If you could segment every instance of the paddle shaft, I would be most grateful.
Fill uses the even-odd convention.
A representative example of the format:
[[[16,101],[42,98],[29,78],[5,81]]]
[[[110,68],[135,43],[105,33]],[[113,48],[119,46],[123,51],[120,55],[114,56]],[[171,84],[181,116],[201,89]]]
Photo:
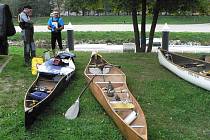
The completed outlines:
[[[78,100],[80,98],[83,93],[84,93],[91,83],[96,76],[97,75],[94,75],[85,87],[82,91],[78,97]]]

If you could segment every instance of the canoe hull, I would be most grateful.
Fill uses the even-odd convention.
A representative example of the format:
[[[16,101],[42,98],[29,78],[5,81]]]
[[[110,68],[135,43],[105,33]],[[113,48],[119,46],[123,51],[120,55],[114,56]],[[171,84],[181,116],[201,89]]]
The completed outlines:
[[[71,82],[72,78],[74,75],[74,70],[72,73],[67,76],[63,76],[61,79],[56,85],[54,89],[49,95],[49,96],[42,101],[37,105],[32,108],[28,109],[25,109],[25,128],[29,128],[33,123],[36,119],[37,117],[45,108],[53,99],[56,96],[62,93],[69,84]],[[33,88],[34,84],[36,84],[38,81],[40,77],[40,75],[38,75],[37,78],[29,89],[28,92]],[[26,101],[26,96],[25,99]]]
[[[101,95],[105,94],[101,92],[100,88],[98,88],[93,82],[91,85],[90,83],[90,88],[93,95],[97,100],[103,107],[108,114],[113,120],[117,126],[120,130],[121,132],[127,140],[145,140],[147,139],[146,136],[147,138],[146,134],[144,138],[136,134],[132,129],[128,127],[128,125],[124,123],[122,119],[120,119],[120,117],[115,113],[114,112],[106,100],[106,98],[103,98],[105,97]],[[87,80],[89,80],[88,78]]]
[[[168,60],[166,58],[161,51],[162,50],[158,50],[158,55],[159,63],[169,70],[174,73],[181,78],[191,83],[207,90],[210,90],[210,78],[206,76],[202,76],[202,75],[198,73],[187,69],[175,64]],[[202,63],[204,63],[203,61]]]
[[[147,126],[145,117],[143,112],[138,102],[131,93],[128,88],[126,82],[126,77],[125,75],[119,68],[115,67],[111,64],[110,64],[105,60],[102,61],[108,66],[104,66],[98,58],[99,57],[103,58],[99,55],[95,56],[92,56],[84,72],[87,83],[91,80],[94,75],[94,71],[97,73],[93,81],[90,85],[90,89],[93,95],[102,106],[110,117],[111,117],[125,138],[129,140],[147,140]],[[134,105],[133,109],[126,109],[114,108],[111,101],[115,100],[116,102],[121,101],[123,101],[125,98],[129,100]],[[124,119],[128,116],[129,116],[132,111],[136,111],[137,115],[138,114],[136,118],[129,124],[125,123]],[[107,84],[108,86],[109,81],[111,82],[113,87],[116,92],[114,93],[115,95],[111,97],[106,93],[109,91],[104,89],[108,88]],[[98,64],[94,65],[93,66],[92,62],[94,58]],[[120,96],[120,100],[116,100],[116,96]],[[106,70],[108,69],[105,67],[110,67],[110,70]],[[137,128],[132,127],[135,126],[141,126]],[[92,67],[96,66],[97,68],[96,69],[92,68]],[[127,104],[125,101],[123,104]],[[122,95],[127,95],[123,97]],[[99,73],[101,70],[101,74]],[[121,91],[120,93],[118,92]]]

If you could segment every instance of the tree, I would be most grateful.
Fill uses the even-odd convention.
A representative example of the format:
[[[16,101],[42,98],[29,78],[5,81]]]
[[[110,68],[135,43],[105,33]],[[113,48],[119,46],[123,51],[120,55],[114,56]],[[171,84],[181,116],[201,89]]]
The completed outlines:
[[[192,1],[186,0],[156,0],[153,9],[153,18],[151,27],[149,37],[149,42],[147,52],[151,52],[153,43],[154,34],[156,26],[158,20],[159,12],[162,11],[179,11],[183,12],[188,11],[195,12],[199,12],[198,8],[199,9],[204,9],[202,8],[203,4],[201,4],[207,2],[207,0],[190,0]],[[198,10],[195,10],[196,9]]]
[[[141,51],[144,52],[145,52],[146,46],[146,0],[142,0],[142,13],[141,28]]]
[[[140,46],[139,35],[139,31],[137,17],[137,0],[132,0],[132,16],[133,24],[134,32],[135,42],[136,48],[136,52],[140,52],[141,51]]]
[[[119,13],[118,14],[122,12],[131,13],[132,7],[132,0],[112,0],[112,6],[113,12]]]
[[[157,22],[160,9],[160,1],[162,0],[156,0],[156,1],[153,12],[153,18],[150,31],[149,36],[149,42],[147,52],[151,52],[153,43],[154,34]]]
[[[52,9],[54,8],[58,8],[59,12],[61,9],[62,4],[63,6],[64,1],[65,0],[50,0],[50,4]]]
[[[126,0],[123,1],[119,0],[115,0],[114,4],[115,3],[116,3],[115,8],[119,10],[119,11],[122,10],[130,12],[131,10],[133,24],[134,32],[135,44],[136,48],[136,52],[145,52],[146,46],[146,14],[146,0],[141,0],[143,1],[138,0],[134,0],[130,1],[131,0],[126,1]],[[140,9],[140,4],[142,1],[142,12],[141,29],[141,45],[140,42],[140,37],[139,33],[137,13]],[[132,8],[129,8],[130,7]]]

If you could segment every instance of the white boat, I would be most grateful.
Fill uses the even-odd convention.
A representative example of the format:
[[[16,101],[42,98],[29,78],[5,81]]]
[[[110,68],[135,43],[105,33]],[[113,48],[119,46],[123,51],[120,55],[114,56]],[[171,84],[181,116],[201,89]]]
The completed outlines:
[[[177,54],[171,53],[165,50],[159,49],[158,50],[158,55],[159,63],[174,73],[181,78],[189,82],[207,90],[210,90],[210,63],[197,59],[195,59],[183,56]]]

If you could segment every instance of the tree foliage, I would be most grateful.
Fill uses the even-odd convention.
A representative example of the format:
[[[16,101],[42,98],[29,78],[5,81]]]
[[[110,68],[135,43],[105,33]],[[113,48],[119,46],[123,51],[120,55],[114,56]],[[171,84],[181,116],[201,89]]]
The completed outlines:
[[[0,0],[1,3],[4,3],[9,5],[13,15],[17,15],[18,11],[18,9],[22,7],[27,4],[29,4],[33,6],[35,16],[48,16],[54,7],[61,9],[61,11],[67,11],[71,12],[82,13],[83,15],[87,15],[91,12],[100,14],[101,13],[105,14],[109,13],[124,14],[131,14],[131,4],[132,0]],[[210,4],[209,0],[161,0],[161,5],[160,12],[164,12],[166,14],[170,14],[187,15],[196,13],[205,14],[209,11],[210,7],[209,2]],[[146,0],[147,2],[147,14],[149,11],[152,15],[153,8],[155,4],[156,0]],[[141,4],[142,0],[136,0],[137,2],[137,12],[140,13],[142,8]]]
[[[33,15],[38,16],[49,16],[52,9],[56,7],[65,11],[79,13],[83,15],[89,15],[90,13],[98,15],[102,13],[107,14],[107,12],[115,13],[120,14],[124,13],[132,15],[134,31],[136,50],[144,52],[145,50],[146,37],[145,30],[146,18],[146,14],[150,12],[153,16],[153,19],[150,32],[149,39],[149,43],[147,51],[149,53],[152,49],[154,34],[159,14],[164,14],[193,15],[198,13],[201,14],[205,14],[209,12],[210,2],[209,0],[0,0],[0,3],[4,3],[9,5],[13,15],[18,15],[18,9],[24,6],[30,4],[33,8]],[[141,28],[141,46],[140,48],[139,37],[138,21],[137,17],[140,12],[142,13]]]
[[[185,13],[188,12],[192,13],[199,12],[204,12],[207,10],[203,9],[206,7],[203,5],[210,1],[206,0],[190,0],[192,1],[186,0],[175,0],[177,1],[171,0],[157,0],[152,4],[154,4],[153,9],[153,19],[150,32],[149,39],[149,43],[147,52],[151,52],[153,43],[154,34],[158,18],[160,12],[163,11],[168,12],[172,12],[170,13],[177,11],[181,13]]]
[[[21,9],[26,5],[31,5],[33,9],[33,15],[36,16],[49,16],[50,12],[50,9],[51,11],[49,4],[50,6],[50,0],[0,0],[0,3],[8,4],[9,5],[12,12],[13,16],[17,16],[20,11],[22,11]]]

